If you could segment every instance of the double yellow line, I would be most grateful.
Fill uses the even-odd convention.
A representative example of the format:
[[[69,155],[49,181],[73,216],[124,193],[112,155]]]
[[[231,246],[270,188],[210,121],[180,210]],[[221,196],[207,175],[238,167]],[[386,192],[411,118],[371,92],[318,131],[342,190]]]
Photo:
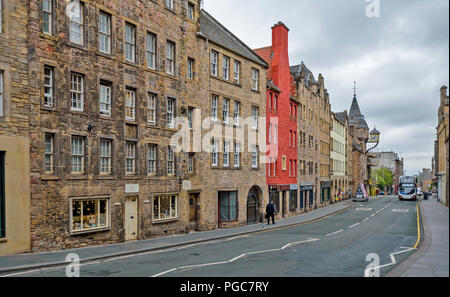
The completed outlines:
[[[416,243],[414,247],[414,249],[417,249],[418,245],[419,245],[421,236],[420,223],[420,212],[419,207],[422,200],[421,198],[418,203],[416,208],[417,218],[417,224],[418,238]]]

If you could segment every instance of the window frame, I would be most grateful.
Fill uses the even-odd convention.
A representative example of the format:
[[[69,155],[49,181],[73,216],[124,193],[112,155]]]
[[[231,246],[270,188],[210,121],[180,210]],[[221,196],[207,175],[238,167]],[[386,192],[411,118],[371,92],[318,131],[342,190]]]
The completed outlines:
[[[110,117],[112,116],[112,88],[111,83],[103,81],[100,81],[99,96],[99,113],[101,116]],[[106,94],[102,92],[105,90],[109,90]],[[107,108],[106,109],[102,108],[102,106],[106,106]],[[104,100],[107,99],[106,101]]]
[[[154,222],[158,222],[170,220],[174,220],[178,219],[178,195],[155,195],[153,198],[153,202],[152,221]],[[161,218],[161,198],[169,198],[170,200],[170,213],[169,217]],[[176,206],[174,208],[175,215],[172,215],[172,206]],[[157,201],[158,203],[157,210],[156,212],[155,205],[156,207],[155,202]]]
[[[124,38],[125,48],[124,50],[125,54],[125,60],[132,63],[136,63],[136,34],[137,30],[136,29],[136,25],[133,24],[128,22],[125,22]]]
[[[84,110],[84,94],[85,90],[84,85],[84,76],[85,75],[73,72],[71,74],[71,84],[70,88],[71,88],[70,92],[71,96],[71,102],[70,109],[73,111],[83,112]],[[77,85],[77,89],[73,89],[75,83]],[[75,102],[74,99],[74,95],[76,95]],[[76,106],[74,107],[73,105],[74,101]],[[76,81],[74,81],[74,78],[76,78]]]
[[[55,107],[54,98],[54,67],[46,65],[44,65],[44,107],[49,108],[53,108]],[[46,75],[46,70],[50,70],[50,75]],[[51,92],[47,93],[46,89],[49,89],[50,91]],[[48,77],[49,81],[48,85],[46,82]]]
[[[98,22],[99,42],[99,51],[106,54],[111,54],[112,50],[111,46],[112,44],[111,40],[112,36],[112,16],[109,14],[105,12],[100,10],[98,18]],[[102,16],[106,16],[106,24],[102,22]],[[103,25],[105,29],[106,27],[108,32],[103,32],[102,29],[103,29],[102,25]],[[104,44],[105,44],[106,49],[102,49],[102,44]],[[105,42],[103,43],[102,40],[102,36],[104,36]]]
[[[166,123],[167,127],[171,129],[175,129],[175,125],[176,109],[176,100],[175,98],[167,97],[167,104],[166,113],[167,111],[166,118]]]
[[[101,138],[100,141],[99,146],[100,150],[99,155],[99,171],[101,175],[111,175],[113,170],[112,164],[113,160],[112,161],[113,156],[112,151],[113,153],[113,140],[104,138]],[[105,151],[103,146],[106,142],[108,151],[108,155],[103,154]],[[104,160],[108,161],[105,163],[107,163],[106,168],[104,165]],[[104,171],[104,168],[108,169],[106,170],[108,171]]]
[[[70,216],[69,220],[70,228],[70,233],[71,235],[75,234],[79,234],[97,232],[110,229],[111,227],[111,200],[109,196],[105,196],[103,197],[91,197],[73,198],[69,198],[69,212]],[[106,202],[105,221],[105,226],[103,226],[92,228],[93,227],[88,228],[84,228],[83,213],[84,208],[82,203],[87,201],[104,201]],[[73,218],[74,204],[79,201],[81,202],[80,210],[81,210],[80,216],[81,224],[81,230],[74,230],[74,223]],[[100,211],[100,202],[99,202],[97,211]],[[96,215],[96,216],[100,216],[100,212]]]
[[[85,153],[85,137],[81,136],[72,135],[71,138],[71,174],[84,174],[86,169],[85,162],[86,158]],[[74,152],[74,140],[79,140],[80,142],[75,145],[79,147],[77,148],[81,148],[81,152],[77,151],[78,152]],[[77,169],[78,169],[78,165],[79,164],[75,165],[74,158],[80,159],[79,160],[79,162],[80,170],[75,170],[74,171],[74,166],[77,166]]]
[[[223,124],[224,123],[228,124],[229,123],[230,109],[230,104],[231,100],[227,98],[223,98],[222,105],[223,105],[222,108]]]
[[[147,94],[147,123],[153,126],[157,125],[157,101],[158,103],[157,96],[158,98],[157,94],[156,94],[149,92]],[[149,119],[153,116],[153,120]],[[150,103],[153,102],[153,105]]]
[[[175,153],[169,144],[167,151],[167,160],[166,158],[167,164],[167,175],[170,176],[175,176],[176,174],[175,155]]]
[[[166,73],[170,75],[175,75],[175,71],[176,65],[175,60],[176,62],[176,44],[173,42],[169,40],[167,40],[166,45]]]
[[[41,8],[42,8],[42,33],[52,36],[53,34],[53,27],[52,29],[53,23],[53,0],[43,0]],[[46,14],[48,17],[48,31],[45,30],[46,24]],[[45,9],[44,1],[48,3],[48,10]],[[2,3],[0,3],[0,6],[2,6]],[[1,16],[0,18],[0,22],[1,22]],[[0,28],[1,28],[1,24],[0,23]],[[1,7],[0,10],[1,12]]]
[[[125,120],[134,122],[135,120],[136,122],[136,108],[137,104],[136,103],[136,89],[126,88],[125,91]],[[131,97],[129,96],[132,95]]]
[[[151,176],[155,176],[157,175],[158,155],[158,145],[156,144],[150,143],[149,145],[148,143],[147,158],[147,174]]]
[[[229,80],[230,76],[230,63],[231,59],[227,56],[223,55],[222,60],[222,68],[223,72],[222,73],[222,79],[227,80]]]
[[[147,32],[146,39],[146,58],[147,68],[154,70],[156,70],[157,65],[156,61],[157,55],[157,36],[151,32]]]
[[[52,133],[44,133],[44,173],[47,174],[55,174],[55,159],[54,161],[55,153],[55,135]],[[50,151],[47,151],[47,146],[48,142],[47,141],[47,137],[49,137],[50,141]],[[49,160],[50,160],[49,164],[47,166],[47,156],[49,156]]]
[[[137,143],[132,141],[126,141],[125,144],[125,174],[128,175],[136,175],[137,173],[137,166],[136,168],[137,160]]]
[[[210,67],[211,72],[210,70],[211,75],[217,77],[218,75],[218,61],[219,53],[213,50],[211,50],[210,59]]]
[[[241,64],[240,62],[235,60],[234,63],[234,74],[233,78],[235,83],[238,84],[240,84],[240,78]]]
[[[84,6],[82,2],[80,2],[80,18],[79,22],[74,20],[76,19],[74,18],[69,18],[69,41],[75,44],[77,44],[83,46],[85,41],[84,34]],[[78,42],[79,41],[73,39],[75,35],[73,33],[79,34],[80,36],[80,41]],[[80,33],[76,32],[73,30],[74,26],[78,27],[80,29]]]
[[[252,83],[251,87],[253,91],[259,91],[259,70],[255,68],[252,68],[251,73],[251,77]]]

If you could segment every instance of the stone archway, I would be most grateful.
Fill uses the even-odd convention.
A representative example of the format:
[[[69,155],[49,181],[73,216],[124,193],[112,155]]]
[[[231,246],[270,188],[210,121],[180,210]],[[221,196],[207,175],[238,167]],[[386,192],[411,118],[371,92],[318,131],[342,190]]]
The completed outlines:
[[[254,224],[259,223],[260,219],[260,212],[262,193],[261,189],[257,186],[253,186],[250,190],[247,199],[247,224]]]

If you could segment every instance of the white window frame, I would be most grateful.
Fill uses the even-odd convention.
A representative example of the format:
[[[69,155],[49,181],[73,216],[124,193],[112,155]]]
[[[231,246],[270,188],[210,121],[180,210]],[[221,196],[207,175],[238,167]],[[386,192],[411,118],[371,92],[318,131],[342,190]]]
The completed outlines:
[[[174,176],[175,174],[175,154],[171,146],[169,146],[167,152],[167,175],[170,176]]]
[[[127,141],[125,144],[126,159],[125,160],[125,173],[129,175],[134,174],[136,174],[136,150],[137,144],[134,142]]]
[[[229,123],[230,107],[230,99],[226,98],[223,98],[223,122],[225,123]]]
[[[234,82],[238,84],[240,83],[240,69],[241,63],[238,61],[234,61]]]
[[[110,215],[110,197],[95,197],[93,198],[70,198],[70,211],[69,209],[70,217],[70,233],[73,234],[84,233],[88,233],[102,230],[110,228],[110,224],[111,220]],[[84,209],[83,202],[87,202],[89,201],[99,201],[97,208],[96,216],[100,216],[100,201],[105,201],[105,222],[104,226],[94,227],[85,228],[84,226],[86,222],[82,221],[84,220],[83,209]],[[74,229],[73,214],[73,205],[78,202],[82,202],[80,204],[81,211],[80,216],[81,224],[80,229]],[[98,223],[101,220],[97,220]]]
[[[83,4],[80,3],[79,12],[80,13],[79,17],[72,15],[72,17],[70,17],[69,26],[69,38],[70,42],[81,45],[85,44],[84,43],[84,13]],[[75,36],[79,37],[79,39],[75,39]]]
[[[175,127],[175,122],[174,124],[175,118],[175,108],[176,102],[174,98],[169,98],[171,97],[167,98],[167,127],[174,129]]]
[[[194,20],[195,14],[195,5],[193,3],[189,2],[188,1],[187,11],[187,15],[188,19],[193,20]]]
[[[189,79],[193,79],[194,77],[194,66],[195,60],[191,58],[188,58],[187,77]]]
[[[217,121],[218,117],[218,96],[216,95],[212,95],[211,104],[211,115],[212,121]]]
[[[136,61],[136,26],[130,23],[126,22],[125,25],[125,39],[124,37],[125,45],[125,59],[130,62],[135,63]]]
[[[84,169],[85,151],[85,139],[84,137],[76,136],[72,136],[71,141],[71,157],[72,155],[71,162],[71,171],[73,174],[77,174],[84,173],[85,167]],[[78,160],[75,162],[73,161]],[[77,165],[74,164],[77,163]]]
[[[147,122],[151,125],[156,125],[157,121],[156,115],[157,116],[156,112],[157,100],[157,95],[149,92],[147,95]]]
[[[188,156],[188,173],[194,173],[194,153],[189,153]]]
[[[252,90],[257,91],[259,90],[259,71],[257,69],[253,68],[251,73],[252,77]]]
[[[147,160],[147,171],[148,175],[156,175],[157,171],[157,157],[158,153],[157,152],[157,147],[159,147],[155,144],[150,144],[148,145]]]
[[[211,75],[214,76],[218,76],[218,52],[217,52],[213,50],[212,49],[210,58],[211,68]]]
[[[170,75],[175,75],[175,55],[176,47],[175,43],[171,41],[167,41],[166,46],[166,73]]]
[[[252,162],[252,167],[253,169],[258,168],[259,154],[258,155],[259,149],[257,145],[252,145],[252,154],[251,158]]]
[[[234,124],[235,126],[239,126],[240,124],[240,109],[241,103],[238,101],[234,101]]]
[[[156,47],[157,39],[156,35],[149,32],[147,32],[146,42],[146,46],[147,56],[146,54],[147,62],[147,68],[155,70],[156,68]]]
[[[224,141],[224,145],[223,160],[223,167],[229,167],[230,165],[230,142],[226,141]]]
[[[100,158],[99,162],[100,166],[100,174],[111,174],[112,172],[112,140],[108,139],[100,139]]]
[[[99,51],[103,53],[110,54],[111,54],[111,15],[108,14],[102,11],[100,11],[99,16]]]
[[[223,73],[222,78],[225,80],[229,80],[230,66],[230,58],[226,56],[223,56]]]
[[[111,105],[112,100],[111,91],[111,87],[109,84],[101,82],[100,85],[100,90],[99,103],[100,107],[99,109],[100,115],[104,116],[111,117],[112,113],[112,103]]]
[[[211,144],[211,164],[213,167],[217,167],[218,165],[218,141],[217,141],[214,139],[212,139]]]
[[[234,166],[235,168],[239,168],[240,166],[240,155],[241,157],[240,148],[240,144],[239,142],[235,142],[234,145]]]
[[[84,75],[79,74],[75,73],[71,73],[71,110],[76,111],[81,111],[81,113],[84,109]]]
[[[171,10],[174,10],[174,0],[165,0],[166,9],[167,8]]]
[[[53,79],[53,70],[54,68],[50,66],[44,65],[44,106],[50,108],[54,107],[53,84],[54,86]],[[47,69],[49,72],[49,74],[47,74]]]
[[[136,117],[136,90],[126,89],[125,96],[125,119],[131,121],[135,121]]]
[[[52,35],[52,29],[53,21],[52,23],[53,8],[52,1],[54,0],[43,0],[42,3],[42,19],[43,23],[42,28],[42,32],[45,34]],[[47,32],[45,28],[47,23],[48,23],[48,30]],[[1,13],[1,9],[2,3],[0,3],[0,11]],[[1,15],[0,17],[0,29],[1,27]]]
[[[259,107],[255,106],[252,106],[252,124],[252,128],[256,130],[257,130],[259,125],[258,126],[259,116]]]
[[[155,196],[153,199],[153,221],[160,221],[177,219],[178,217],[178,196],[176,195],[161,195],[159,196]],[[170,199],[170,213],[168,214],[164,217],[162,217],[161,212],[161,199],[168,198]],[[174,206],[173,210],[172,206]],[[173,211],[174,213],[171,212]]]
[[[44,168],[44,172],[47,174],[53,174],[55,171],[54,156],[55,152],[54,147],[54,134],[49,133],[45,133],[45,138],[44,143],[45,149]],[[47,142],[49,138],[50,142]],[[48,162],[46,161],[49,160]]]

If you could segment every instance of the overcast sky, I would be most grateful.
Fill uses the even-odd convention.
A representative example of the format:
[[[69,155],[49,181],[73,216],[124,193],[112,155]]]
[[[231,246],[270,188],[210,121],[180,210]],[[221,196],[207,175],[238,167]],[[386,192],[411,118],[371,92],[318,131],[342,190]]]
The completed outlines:
[[[423,168],[431,168],[431,160],[433,153],[441,86],[449,83],[449,0],[379,0],[379,17],[368,18],[366,14],[367,6],[377,0],[233,0],[204,0],[204,8],[251,48],[256,48],[271,45],[271,26],[279,21],[285,23],[289,29],[289,52],[291,66],[304,62],[317,78],[319,72],[325,76],[325,86],[329,92],[333,111],[338,112],[350,109],[353,96],[353,81],[357,80],[357,94],[359,105],[371,130],[375,126],[382,134],[378,151],[395,151],[405,158],[405,169],[408,174],[416,174]]]

